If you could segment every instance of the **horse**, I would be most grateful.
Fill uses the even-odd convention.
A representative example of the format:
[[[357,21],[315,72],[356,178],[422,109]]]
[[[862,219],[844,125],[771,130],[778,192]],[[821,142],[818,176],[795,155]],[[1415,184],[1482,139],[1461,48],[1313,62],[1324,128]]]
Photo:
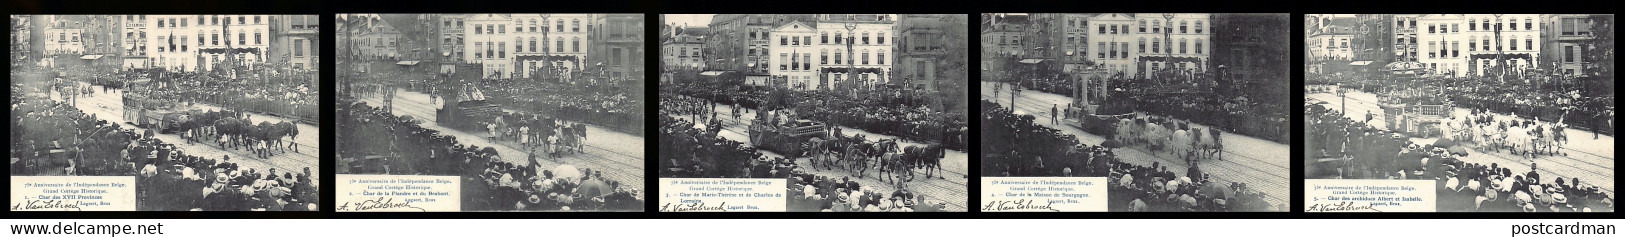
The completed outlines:
[[[905,173],[910,176],[909,179],[912,180],[912,170],[903,160],[903,156],[895,139],[887,139],[879,142],[875,148],[875,156],[877,171],[880,179],[883,181],[890,177],[893,182],[897,182],[903,175],[898,173]]]
[[[869,151],[873,145],[865,142],[852,142],[854,143],[849,143],[845,149],[844,156],[841,160],[846,165],[842,165],[855,176],[859,178],[864,178],[864,172],[868,167],[868,157],[870,153]]]
[[[937,172],[936,177],[946,179],[942,175],[941,161],[945,156],[945,147],[939,144],[933,144],[924,146],[910,146],[904,149],[905,159],[909,164],[926,169],[926,174],[928,179],[933,177],[932,172],[933,170]]]
[[[298,145],[296,141],[299,130],[297,124],[288,121],[284,121],[278,124],[289,138],[289,141],[287,147],[293,149],[297,153],[301,152],[298,149]]]

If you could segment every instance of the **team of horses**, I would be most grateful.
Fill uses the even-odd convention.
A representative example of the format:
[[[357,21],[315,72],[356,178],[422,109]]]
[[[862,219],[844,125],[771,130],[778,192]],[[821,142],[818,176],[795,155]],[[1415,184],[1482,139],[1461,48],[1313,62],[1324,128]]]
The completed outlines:
[[[299,130],[295,123],[287,121],[273,123],[263,120],[256,124],[245,114],[237,111],[212,111],[181,114],[179,120],[173,128],[189,141],[200,142],[206,139],[213,139],[216,145],[224,149],[246,149],[252,152],[259,158],[267,158],[274,155],[278,152],[285,154],[288,150],[299,152],[296,140]],[[285,143],[283,138],[288,139]]]
[[[811,138],[801,144],[802,157],[810,158],[813,169],[843,169],[860,178],[866,177],[868,169],[874,169],[880,180],[899,183],[912,181],[915,177],[915,169],[924,169],[928,179],[934,177],[943,178],[941,161],[945,156],[945,149],[943,145],[899,146],[897,139],[883,139],[871,142],[863,134],[849,137],[836,135],[831,139]]]
[[[1193,126],[1189,123],[1165,118],[1159,116],[1141,115],[1120,118],[1115,126],[1115,138],[1123,146],[1144,146],[1153,154],[1166,153],[1184,158],[1189,162],[1206,159],[1223,159],[1222,131],[1212,128],[1204,128]]]
[[[1566,126],[1561,123],[1542,122],[1537,120],[1529,121],[1498,121],[1491,115],[1471,115],[1460,119],[1456,118],[1446,119],[1441,122],[1443,137],[1452,139],[1459,142],[1466,142],[1470,141],[1480,149],[1499,151],[1505,149],[1514,154],[1522,154],[1530,156],[1545,155],[1560,155],[1563,147],[1569,141],[1564,131]]]

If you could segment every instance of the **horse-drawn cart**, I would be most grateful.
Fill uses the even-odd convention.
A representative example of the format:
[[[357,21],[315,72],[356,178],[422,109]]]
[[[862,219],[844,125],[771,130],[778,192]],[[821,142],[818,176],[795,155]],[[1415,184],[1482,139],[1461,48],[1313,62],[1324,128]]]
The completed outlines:
[[[750,125],[750,140],[753,145],[766,150],[777,152],[788,157],[792,157],[802,154],[803,150],[802,144],[812,138],[827,139],[828,135],[826,127],[823,123],[807,120],[795,120],[794,122],[782,125],[772,124],[759,120]]]

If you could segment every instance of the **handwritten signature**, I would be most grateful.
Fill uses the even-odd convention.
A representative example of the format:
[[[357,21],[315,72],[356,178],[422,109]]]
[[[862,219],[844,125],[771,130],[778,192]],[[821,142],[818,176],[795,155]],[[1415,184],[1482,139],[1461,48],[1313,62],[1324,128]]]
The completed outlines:
[[[1365,206],[1358,206],[1353,202],[1344,201],[1342,202],[1331,204],[1316,204],[1309,206],[1307,212],[1330,212],[1334,211],[1338,212],[1359,211],[1366,211],[1383,212],[1380,210],[1376,209],[1374,205],[1369,204]]]
[[[728,211],[724,208],[726,205],[726,201],[715,206],[706,205],[706,203],[700,202],[695,203],[680,204],[668,203],[663,205],[660,210],[662,212],[677,212],[700,211],[721,211],[725,212]]]
[[[394,203],[392,198],[379,197],[377,200],[366,200],[355,203],[353,207],[354,211],[364,211],[378,209],[415,209],[419,211],[428,212],[425,209],[413,206],[409,203]],[[351,207],[351,204],[347,202],[336,209],[339,211],[350,211]]]
[[[990,202],[986,205],[983,206],[982,211],[1001,211],[1024,210],[1046,210],[1056,212],[1060,212],[1060,210],[1053,208],[1049,203],[1037,204],[1038,200],[1024,199],[1018,199],[1020,200],[1008,201],[998,201]]]
[[[61,200],[30,200],[25,203],[19,203],[13,206],[11,210],[25,210],[48,209],[71,209],[77,211],[83,211],[77,204],[68,202]]]

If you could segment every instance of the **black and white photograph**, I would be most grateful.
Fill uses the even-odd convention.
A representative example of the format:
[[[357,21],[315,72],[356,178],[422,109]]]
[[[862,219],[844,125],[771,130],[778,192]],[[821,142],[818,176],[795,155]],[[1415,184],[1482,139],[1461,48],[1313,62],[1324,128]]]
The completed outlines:
[[[659,103],[659,174],[662,179],[762,179],[784,181],[783,211],[793,212],[966,212],[968,201],[967,113],[968,109],[967,14],[669,14],[661,16]],[[661,202],[675,203],[673,196]],[[682,203],[699,205],[685,198]]]
[[[1290,142],[1287,103],[1290,97],[1290,20],[1288,14],[1162,13],[985,13],[980,16],[981,175],[987,180],[1092,180],[1098,191],[1066,201],[1099,204],[1070,210],[1059,208],[1059,195],[1048,202],[1009,207],[1000,201],[981,204],[984,211],[1039,208],[1059,211],[1160,212],[1285,212],[1290,203]],[[1043,199],[1026,193],[1044,191],[1031,188],[1007,194],[995,183],[983,186],[983,201],[998,200],[1005,195]]]
[[[321,20],[314,15],[11,15],[11,142],[12,210],[243,211],[315,211],[321,209],[319,122]]]
[[[645,50],[644,16],[640,14],[338,14],[338,104],[338,172],[342,181],[366,182],[366,177],[448,177],[457,184],[444,190],[429,190],[429,200],[387,191],[387,185],[337,191],[361,198],[338,200],[339,211],[375,210],[406,207],[426,211],[430,199],[461,200],[443,211],[640,211],[644,210]],[[403,199],[382,198],[365,193],[385,191]]]
[[[1437,199],[1426,208],[1438,212],[1613,212],[1614,152],[1613,14],[1309,14],[1304,16],[1305,29],[1304,122],[1304,176],[1310,180],[1358,180],[1364,182],[1407,180],[1428,183]]]

